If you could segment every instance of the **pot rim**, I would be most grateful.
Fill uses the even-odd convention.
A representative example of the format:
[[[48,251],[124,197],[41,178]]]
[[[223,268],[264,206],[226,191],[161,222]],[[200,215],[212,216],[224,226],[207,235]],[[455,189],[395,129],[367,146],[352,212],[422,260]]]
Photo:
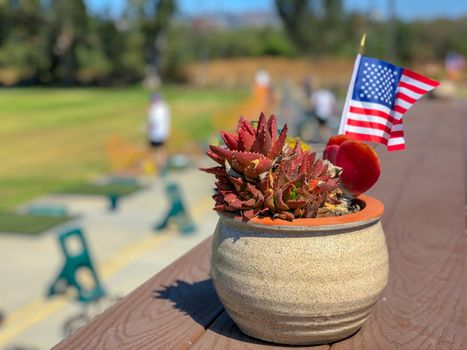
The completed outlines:
[[[242,223],[253,226],[267,226],[279,228],[293,227],[295,229],[308,227],[321,227],[325,226],[331,228],[350,226],[354,226],[356,223],[361,224],[370,223],[379,220],[384,212],[384,206],[382,202],[371,196],[362,194],[357,198],[366,204],[363,209],[357,212],[340,216],[316,218],[298,218],[291,221],[280,219],[275,219],[268,217],[261,218],[257,217],[251,219],[245,222],[234,220],[234,215],[223,212],[218,212],[222,220],[223,219],[229,219],[238,223]]]

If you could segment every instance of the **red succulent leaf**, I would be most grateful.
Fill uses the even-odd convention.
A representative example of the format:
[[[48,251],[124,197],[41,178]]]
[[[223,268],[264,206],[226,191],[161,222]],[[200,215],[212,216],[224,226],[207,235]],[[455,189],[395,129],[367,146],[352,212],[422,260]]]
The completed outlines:
[[[233,169],[238,172],[244,174],[250,178],[257,178],[261,174],[268,171],[272,168],[273,162],[269,159],[262,155],[258,153],[248,152],[244,152],[232,151],[232,160],[229,162]]]
[[[294,187],[293,183],[288,182],[290,183],[288,185],[284,187],[283,194],[283,196],[287,201],[290,197],[290,195]]]
[[[251,208],[255,203],[254,199],[246,200],[248,201],[243,201],[237,198],[231,202],[227,202],[229,206],[237,209],[238,210],[244,209],[247,208]]]
[[[232,159],[233,155],[233,151],[230,150],[224,147],[212,145],[209,146],[212,152],[213,153],[224,160],[226,160],[230,162]]]
[[[291,221],[294,219],[294,214],[290,212],[286,211],[284,211],[278,214],[278,216],[279,218],[284,220]]]
[[[269,181],[269,176],[268,176],[262,180],[258,183],[257,184],[258,188],[262,193],[266,193],[268,187]]]
[[[265,114],[262,112],[260,115],[258,122],[257,128],[256,130],[256,134],[258,134],[259,130],[262,128],[267,128],[267,122]]]
[[[243,191],[245,184],[244,180],[241,179],[236,177],[230,176],[229,175],[229,179],[231,183],[232,183],[235,188],[237,192]]]
[[[253,198],[252,198],[242,201],[243,208],[241,209],[245,209],[250,208],[256,205],[256,200]]]
[[[229,204],[230,204],[236,200],[238,200],[238,196],[235,194],[231,192],[226,194],[223,197],[224,200]]]
[[[344,135],[335,135],[331,137],[330,138],[327,143],[326,146],[335,145],[339,146],[343,143],[347,141],[351,140],[348,136]]]
[[[269,208],[270,210],[274,210],[276,209],[274,199],[274,191],[271,190],[273,189],[269,189],[266,195],[264,205],[265,203],[265,207]]]
[[[317,212],[320,205],[321,204],[317,203],[318,201],[314,202],[307,202],[307,206],[306,204],[305,209],[304,217],[315,217]]]
[[[307,202],[304,200],[290,200],[288,201],[287,202],[287,206],[291,209],[295,210],[301,208],[305,206]]]
[[[256,179],[260,177],[260,175],[261,175],[265,173],[271,169],[273,165],[272,161],[268,159],[258,159],[260,160],[253,161],[251,165],[245,169],[245,174],[248,178],[252,179]]]
[[[338,180],[336,179],[329,179],[329,180],[319,186],[319,192],[322,193],[328,193],[334,190],[338,187]]]
[[[254,127],[253,127],[249,121],[244,119],[242,123],[242,128],[250,134],[252,135],[256,135],[256,131]]]
[[[301,163],[303,159],[303,152],[299,143],[297,143],[294,149],[294,152],[292,158],[284,162],[283,170],[285,174],[292,175],[297,173],[300,167]]]
[[[267,156],[271,159],[276,159],[281,153],[283,149],[287,134],[287,129],[288,131],[287,125],[284,125],[279,136],[272,145]]]
[[[257,130],[256,138],[252,146],[250,151],[260,153],[267,156],[271,148],[272,142],[271,135],[267,129],[266,118],[263,112],[259,120]]]
[[[327,166],[325,167],[322,160],[319,160],[315,162],[311,170],[310,171],[309,177],[311,178],[315,178],[322,174],[323,172],[323,170],[327,170]]]
[[[255,135],[256,133],[254,129],[250,123],[242,116],[239,122],[237,131],[238,131],[239,133],[240,129],[244,129],[247,132],[252,135]]]
[[[221,136],[223,140],[227,147],[231,150],[237,150],[238,148],[239,139],[238,135],[233,134],[225,132],[221,132]]]
[[[346,191],[355,197],[366,191],[374,185],[380,176],[380,164],[378,156],[374,150],[368,145],[358,141],[352,140],[342,143],[336,157],[336,165],[343,169],[341,176],[341,182]]]
[[[221,166],[215,166],[217,167],[204,168],[200,168],[200,170],[205,172],[208,173],[221,176],[227,176],[227,171],[226,173],[225,167]]]
[[[323,155],[323,159],[327,160],[333,164],[336,165],[336,157],[340,146],[336,144],[334,144],[327,146],[324,150]]]
[[[217,193],[212,196],[212,197],[215,201],[215,203],[216,205],[223,204],[223,199],[222,199],[223,197],[218,193]]]
[[[238,209],[227,205],[225,204],[219,204],[214,207],[214,210],[223,212],[225,211],[229,211],[234,212],[238,211]]]
[[[316,153],[312,153],[308,151],[307,151],[305,152],[304,152],[302,161],[300,165],[299,172],[302,173],[309,173],[312,168],[314,161],[316,157]]]
[[[219,164],[224,165],[225,163],[225,158],[220,156],[217,154],[211,151],[208,151],[207,154],[209,157]]]
[[[275,142],[277,138],[277,126],[276,117],[273,113],[273,116],[272,114],[267,122],[267,126],[269,133],[271,136],[272,143],[276,143]]]
[[[274,199],[276,207],[281,210],[288,210],[290,209],[283,200],[283,192],[280,188],[279,190],[275,191],[274,195]]]
[[[239,139],[240,141],[238,146],[238,150],[241,151],[250,151],[256,137],[255,132],[251,133],[250,130],[245,127],[242,127],[239,132]],[[244,121],[245,125],[250,125],[248,122]]]
[[[257,205],[260,203],[264,202],[264,197],[263,193],[254,186],[249,183],[247,183],[247,188],[251,194],[255,197],[257,201]]]
[[[233,190],[233,188],[231,184],[226,180],[219,179],[215,184],[217,189],[217,190],[222,191],[229,191]]]

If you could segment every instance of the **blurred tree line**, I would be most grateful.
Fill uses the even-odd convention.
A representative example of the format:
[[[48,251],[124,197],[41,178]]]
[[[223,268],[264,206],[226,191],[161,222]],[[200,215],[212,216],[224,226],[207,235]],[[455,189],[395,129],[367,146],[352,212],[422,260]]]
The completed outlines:
[[[441,62],[450,50],[467,56],[467,15],[456,20],[440,19],[407,22],[398,20],[383,20],[372,14],[348,13],[343,10],[343,0],[275,0],[277,11],[282,20],[286,31],[300,53],[346,56],[355,56],[358,44],[363,33],[367,33],[365,53],[369,55],[387,59],[394,57],[395,63],[406,64],[412,64],[418,62]]]
[[[195,19],[178,16],[176,0],[128,0],[126,9],[120,18],[110,18],[103,15],[90,14],[83,0],[0,0],[0,84],[61,84],[65,85],[84,84],[127,84],[144,79],[150,86],[158,86],[160,76],[174,81],[183,79],[181,66],[192,61],[204,62],[212,58],[256,56],[343,56],[353,58],[362,33],[367,32],[366,54],[384,58],[394,55],[397,63],[406,64],[417,62],[441,62],[448,51],[454,51],[467,56],[467,18],[455,20],[441,19],[414,22],[374,20],[369,15],[345,12],[341,0],[275,0],[275,9],[283,25],[257,26],[223,26],[207,16]],[[394,43],[394,52],[389,52],[391,39]],[[392,32],[393,38],[387,37]]]

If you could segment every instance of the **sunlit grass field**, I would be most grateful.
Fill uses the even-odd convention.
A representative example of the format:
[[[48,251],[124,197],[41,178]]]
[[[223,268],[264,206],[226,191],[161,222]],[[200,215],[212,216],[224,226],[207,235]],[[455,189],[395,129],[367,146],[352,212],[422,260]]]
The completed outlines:
[[[144,126],[148,105],[149,93],[140,87],[127,88],[103,89],[98,88],[48,89],[0,89],[0,209],[10,209],[25,201],[46,193],[57,191],[91,179],[108,171],[108,161],[106,157],[105,146],[111,136],[115,135],[135,143],[145,144]],[[171,151],[192,151],[213,132],[213,117],[230,110],[247,98],[249,91],[237,89],[191,89],[180,87],[168,87],[162,90],[172,109],[172,134],[169,147]]]

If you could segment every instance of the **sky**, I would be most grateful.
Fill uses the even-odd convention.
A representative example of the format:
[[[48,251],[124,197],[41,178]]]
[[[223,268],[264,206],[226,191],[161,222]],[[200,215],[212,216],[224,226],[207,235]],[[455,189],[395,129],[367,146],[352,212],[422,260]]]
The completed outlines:
[[[400,18],[407,20],[414,19],[421,19],[437,17],[446,17],[455,18],[463,16],[467,16],[467,0],[393,0],[396,5],[396,15]],[[274,0],[178,0],[178,5],[182,14],[189,15],[197,15],[221,11],[239,13],[249,11],[263,11],[274,10]],[[127,0],[85,0],[87,4],[93,13],[104,13],[113,17],[117,17],[123,10]],[[388,11],[388,0],[344,0],[344,4],[345,8],[353,11],[361,11],[366,12],[369,10],[376,11],[385,17]]]

